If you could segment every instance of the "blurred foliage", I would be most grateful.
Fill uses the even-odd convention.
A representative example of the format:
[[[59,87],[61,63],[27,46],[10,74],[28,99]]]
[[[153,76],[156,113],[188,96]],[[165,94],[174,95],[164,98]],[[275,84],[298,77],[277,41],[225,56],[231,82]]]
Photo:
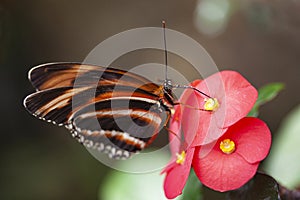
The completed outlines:
[[[42,142],[37,140],[27,139],[27,144],[23,144],[21,141],[16,142],[19,144],[18,148],[10,148],[6,155],[1,157],[1,171],[6,173],[2,174],[0,182],[1,190],[1,199],[26,199],[30,200],[39,199],[49,200],[56,199],[93,199],[95,198],[98,185],[108,168],[98,164],[98,161],[93,158],[83,146],[79,144],[74,140],[66,134],[61,136],[70,141],[61,146],[58,138],[53,137],[53,139],[49,138],[47,142]],[[31,142],[36,142],[36,145],[32,145]]]
[[[196,7],[195,12],[195,27],[202,33],[203,33],[207,35],[216,35],[222,33],[226,28],[230,18],[233,9],[233,5],[232,1],[228,0],[221,0],[223,1],[215,0],[199,0]]]
[[[263,29],[268,28],[268,27],[272,21],[273,13],[273,9],[270,4],[266,3],[267,2],[249,1],[244,1],[244,8],[245,14],[249,21],[254,25],[255,25],[261,29]]]
[[[112,200],[151,200],[155,199],[159,200],[166,199],[163,192],[162,188],[163,176],[159,176],[159,172],[154,173],[142,174],[132,174],[116,171],[112,171],[114,172],[110,172],[102,189],[100,190],[98,199],[101,200],[107,200],[105,199]]]
[[[276,97],[280,91],[284,89],[284,84],[282,83],[270,83],[262,87],[258,90],[258,97],[255,104],[252,109],[249,113],[248,116],[257,117],[259,114],[259,108],[264,104],[270,101]]]
[[[274,138],[272,147],[269,155],[265,163],[265,168],[266,172],[275,178],[278,182],[291,189],[299,188],[300,184],[300,153],[299,149],[300,139],[300,106],[298,106],[286,117],[282,123],[276,138]]]
[[[163,189],[163,184],[164,176],[160,175],[161,169],[157,169],[153,172],[136,174],[132,173],[124,172],[114,170],[109,173],[105,178],[103,186],[99,188],[99,192],[98,197],[99,200],[145,200],[166,200]],[[139,168],[143,167],[147,168],[149,163],[156,163],[160,165],[159,163],[165,163],[165,161],[169,159],[169,154],[161,154],[160,157],[150,160],[146,157],[144,160],[140,159],[139,162],[125,162],[126,166],[122,166],[119,168],[136,168],[136,164],[140,166]],[[120,164],[123,165],[122,161]]]

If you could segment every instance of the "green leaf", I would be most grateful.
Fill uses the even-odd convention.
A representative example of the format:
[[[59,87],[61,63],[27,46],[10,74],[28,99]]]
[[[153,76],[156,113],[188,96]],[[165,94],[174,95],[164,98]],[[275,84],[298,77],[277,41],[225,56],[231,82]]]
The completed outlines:
[[[264,104],[270,101],[275,98],[278,94],[278,93],[284,89],[284,84],[282,83],[271,83],[264,86],[258,90],[258,98],[255,104],[252,109],[249,113],[248,116],[257,117],[259,114],[259,108]]]
[[[203,200],[213,199],[222,200],[229,200],[254,199],[265,199],[276,200],[280,199],[279,196],[279,186],[277,182],[271,177],[265,174],[260,173],[258,172],[249,182],[240,188],[236,190],[220,193],[222,192],[217,192],[205,187],[203,187]]]
[[[300,104],[298,107],[291,112],[284,120],[281,125],[277,134],[276,132],[276,137],[273,142],[270,154],[264,163],[265,165],[265,171],[272,176],[287,188],[292,189],[299,187],[300,183],[300,153],[299,149],[300,139]]]

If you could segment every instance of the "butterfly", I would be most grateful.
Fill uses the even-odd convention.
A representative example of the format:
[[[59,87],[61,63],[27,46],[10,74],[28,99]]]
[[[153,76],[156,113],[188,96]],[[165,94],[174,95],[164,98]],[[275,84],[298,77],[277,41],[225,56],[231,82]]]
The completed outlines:
[[[66,127],[77,140],[85,146],[108,154],[109,158],[128,158],[133,153],[139,152],[150,144],[154,139],[161,128],[166,125],[174,110],[175,101],[172,91],[172,85],[168,79],[161,85],[156,84],[145,78],[137,74],[114,68],[89,65],[78,63],[50,63],[33,67],[28,74],[28,78],[37,91],[27,96],[24,100],[24,105],[27,111],[38,118],[57,125]]]

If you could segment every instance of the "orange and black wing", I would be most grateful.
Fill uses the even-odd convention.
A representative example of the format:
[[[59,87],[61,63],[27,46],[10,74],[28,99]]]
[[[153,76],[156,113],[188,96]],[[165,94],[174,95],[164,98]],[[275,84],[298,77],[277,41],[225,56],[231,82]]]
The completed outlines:
[[[56,63],[43,65],[33,68],[29,73],[29,79],[37,91],[25,98],[24,105],[30,113],[39,118],[58,125],[64,125],[84,144],[89,147],[96,148],[107,153],[112,157],[127,157],[131,152],[135,152],[141,150],[151,142],[161,126],[168,118],[170,111],[166,106],[162,105],[160,100],[162,91],[161,87],[136,74],[117,69],[71,63]]]
[[[28,77],[33,86],[38,90],[44,90],[53,88],[68,87],[95,87],[98,85],[122,85],[131,86],[137,88],[141,88],[153,94],[157,95],[161,92],[161,88],[147,79],[139,75],[123,70],[107,67],[103,67],[99,66],[82,64],[78,63],[50,63],[46,64],[40,65],[31,69],[28,74]]]

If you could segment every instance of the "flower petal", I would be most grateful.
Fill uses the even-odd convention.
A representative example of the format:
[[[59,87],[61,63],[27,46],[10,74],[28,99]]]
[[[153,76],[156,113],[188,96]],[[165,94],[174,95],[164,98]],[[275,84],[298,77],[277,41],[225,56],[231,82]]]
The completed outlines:
[[[236,189],[242,186],[250,180],[255,174],[257,170],[259,163],[250,164],[242,158],[239,154],[235,153],[230,154],[230,155],[222,153],[217,147],[217,144],[208,155],[204,157],[200,156],[201,152],[201,147],[196,148],[192,165],[197,176],[201,182],[201,183],[214,190],[222,192]]]
[[[170,149],[172,156],[173,156],[180,151],[181,145],[181,140],[180,142],[181,134],[181,107],[182,106],[178,105],[176,106],[175,107],[175,112],[174,114],[170,120],[169,131],[169,141]]]
[[[198,104],[199,104],[197,96],[194,91],[187,91],[187,90],[181,95],[188,99],[186,99],[183,103],[186,104],[182,106],[182,116],[181,120],[183,135],[184,133],[184,138],[188,145],[189,146],[191,145],[198,132],[198,131],[203,125],[199,123],[200,121],[200,115],[202,111],[197,110],[196,108],[199,108]]]
[[[261,120],[257,118],[251,117],[247,117],[242,119],[235,124],[228,128],[228,131],[226,132],[226,136],[233,140],[237,145],[236,152],[242,156],[246,160],[250,163],[255,163],[262,160],[266,157],[269,152],[271,144],[271,134],[269,129],[267,125]]]
[[[175,161],[171,163],[167,166],[163,172],[167,172],[164,182],[164,188],[165,194],[167,198],[172,199],[176,197],[181,194],[184,187],[188,178],[194,153],[195,148],[189,148],[188,150],[187,148],[186,156],[185,160],[183,164],[177,164]]]
[[[219,138],[227,129],[221,129],[217,126],[215,118],[212,112],[199,110],[199,108],[203,108],[204,103],[204,99],[198,92],[191,90],[185,90],[180,99],[184,104],[182,107],[182,112],[181,123],[185,141],[188,146],[197,146],[209,143]],[[195,86],[202,81],[196,80],[191,83],[191,86]]]
[[[226,118],[224,125],[224,127],[227,127],[231,125],[240,119],[244,117],[249,113],[256,101],[258,94],[257,90],[241,75],[239,73],[232,71],[223,71],[222,74],[222,78],[224,82],[225,86],[225,91],[226,111],[226,115],[230,114],[230,117]]]
[[[238,73],[233,71],[222,71],[211,76],[202,81],[197,80],[191,83],[191,85],[208,95],[218,100],[220,107],[215,111],[202,111],[196,108],[203,109],[206,97],[198,92],[185,90],[185,91],[182,95],[181,102],[190,106],[182,106],[182,131],[183,129],[185,139],[190,146],[206,145],[222,136],[228,127],[247,115],[254,104],[257,97],[257,91],[247,80]]]
[[[195,138],[194,139],[192,147],[193,146],[205,145],[217,140],[226,132],[227,128],[224,128],[222,129],[218,127],[217,121],[214,115],[209,115],[211,116],[204,117],[204,115],[201,115],[199,123],[203,124],[201,125],[200,125]]]
[[[216,121],[219,128],[226,128],[247,115],[253,106],[257,98],[258,93],[256,89],[241,75],[237,72],[233,71],[222,71],[222,72],[214,74],[198,84],[196,88],[214,98],[218,100],[220,105],[219,109],[213,113],[216,117]]]

